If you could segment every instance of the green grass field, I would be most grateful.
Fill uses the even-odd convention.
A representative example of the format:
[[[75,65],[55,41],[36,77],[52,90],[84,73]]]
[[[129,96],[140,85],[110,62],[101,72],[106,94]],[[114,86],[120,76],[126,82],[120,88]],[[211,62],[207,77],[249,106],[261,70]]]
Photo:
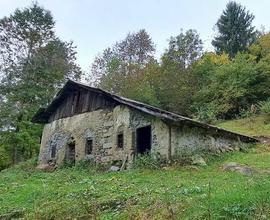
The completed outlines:
[[[270,138],[270,115],[263,115],[255,116],[248,118],[235,120],[227,121],[222,122],[217,124],[218,126],[228,130],[234,131],[243,134],[253,136],[269,136]]]
[[[257,173],[251,176],[245,176],[236,172],[227,172],[222,169],[222,165],[227,162],[238,162],[259,169],[270,169],[270,148],[266,145],[260,145],[245,152],[234,152],[215,157],[210,157],[206,167],[197,167],[191,166],[181,167],[177,166],[165,167],[158,170],[133,170],[114,173],[102,173],[94,172],[91,168],[83,167],[63,168],[51,173],[47,173],[35,170],[33,160],[3,171],[0,174],[0,219],[10,219],[18,217],[25,219],[156,219],[270,219],[270,173]],[[258,119],[262,122],[253,122],[261,129],[251,131],[246,127],[250,124],[245,119],[221,123],[220,126],[246,134],[270,136],[270,130],[260,115]]]

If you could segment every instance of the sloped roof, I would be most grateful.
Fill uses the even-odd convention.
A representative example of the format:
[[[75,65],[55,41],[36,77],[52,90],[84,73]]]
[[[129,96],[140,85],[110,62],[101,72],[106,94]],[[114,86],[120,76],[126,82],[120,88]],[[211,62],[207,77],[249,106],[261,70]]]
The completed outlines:
[[[68,92],[71,89],[82,88],[99,93],[109,98],[116,103],[124,105],[137,110],[144,113],[157,117],[169,123],[178,124],[184,124],[189,126],[198,127],[206,129],[210,131],[221,135],[230,136],[245,142],[254,142],[259,141],[254,138],[244,135],[233,132],[211,125],[205,123],[199,122],[190,118],[179,115],[175,113],[164,110],[147,104],[116,95],[98,88],[92,87],[83,83],[71,80],[68,80],[64,86],[56,95],[52,102],[45,108],[40,108],[33,118],[32,117],[32,122],[37,123],[47,123],[50,116],[60,104],[64,94]]]

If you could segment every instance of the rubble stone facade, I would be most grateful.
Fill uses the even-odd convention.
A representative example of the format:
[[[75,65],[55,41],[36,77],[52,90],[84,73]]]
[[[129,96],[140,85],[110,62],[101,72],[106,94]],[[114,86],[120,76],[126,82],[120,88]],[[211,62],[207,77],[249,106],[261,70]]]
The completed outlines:
[[[53,121],[49,123],[45,124],[42,137],[39,159],[40,164],[46,164],[51,161],[61,165],[67,157],[68,145],[72,142],[75,146],[75,162],[87,158],[92,158],[96,161],[101,162],[109,162],[117,160],[126,160],[131,161],[136,153],[138,148],[137,135],[137,129],[147,126],[151,126],[151,153],[155,153],[167,158],[177,155],[178,152],[189,149],[195,149],[212,150],[217,151],[221,149],[226,149],[238,145],[238,140],[229,138],[219,137],[206,130],[201,128],[182,126],[171,125],[163,120],[158,118],[123,105],[119,105],[113,108],[102,109],[90,112],[83,113]],[[117,137],[119,133],[123,134],[123,148],[118,148]],[[87,140],[91,139],[92,150],[91,154],[87,154],[86,150]],[[55,147],[55,156],[52,158],[52,151]]]

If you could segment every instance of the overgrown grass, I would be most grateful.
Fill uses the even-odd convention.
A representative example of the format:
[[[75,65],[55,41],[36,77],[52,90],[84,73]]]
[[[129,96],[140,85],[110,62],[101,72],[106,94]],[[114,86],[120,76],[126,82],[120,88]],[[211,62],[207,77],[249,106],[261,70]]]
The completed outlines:
[[[72,218],[85,219],[89,218],[108,219],[259,219],[270,218],[270,175],[257,173],[253,176],[244,176],[238,173],[223,171],[221,167],[225,162],[232,161],[246,164],[259,169],[268,169],[270,162],[270,153],[267,147],[261,145],[257,150],[253,149],[247,152],[238,152],[226,154],[210,162],[209,166],[201,168],[191,166],[181,167],[166,167],[157,169],[133,170],[114,173],[90,171],[86,164],[78,166],[62,168],[52,173],[47,173],[39,171],[33,171],[34,161],[0,172],[0,214],[6,216],[19,213],[25,219],[65,219]]]
[[[270,136],[270,114],[265,114],[261,115],[258,115],[247,118],[235,120],[226,121],[217,123],[217,126],[236,132],[247,135],[254,136]]]
[[[258,172],[249,177],[236,172],[227,172],[222,169],[223,164],[230,162],[235,162],[248,165],[258,170],[270,171],[270,148],[266,145],[260,145],[242,152],[231,152],[208,160],[208,166],[204,167],[166,165],[157,162],[151,157],[140,157],[134,165],[136,169],[122,172],[106,172],[107,168],[97,166],[88,161],[84,161],[73,167],[65,166],[51,173],[47,173],[35,170],[36,160],[32,160],[0,172],[0,219],[10,219],[18,217],[25,219],[135,219],[270,219],[270,172]],[[249,130],[248,119],[244,119],[220,123],[221,126],[244,134],[255,135],[269,135],[270,129],[264,122],[267,116],[258,116],[253,123],[258,129]]]

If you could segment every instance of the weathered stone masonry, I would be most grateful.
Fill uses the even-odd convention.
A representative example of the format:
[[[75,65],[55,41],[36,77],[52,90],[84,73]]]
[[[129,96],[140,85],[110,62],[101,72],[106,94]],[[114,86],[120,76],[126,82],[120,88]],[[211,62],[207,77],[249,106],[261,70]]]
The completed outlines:
[[[144,116],[138,112],[135,113],[125,106],[120,105],[113,109],[101,110],[79,114],[71,117],[56,120],[45,125],[43,132],[39,159],[41,163],[48,163],[51,159],[51,147],[56,144],[57,155],[55,159],[57,163],[62,163],[65,157],[67,144],[70,139],[73,138],[75,142],[76,150],[76,161],[83,159],[87,156],[85,152],[86,139],[90,136],[93,140],[93,152],[92,157],[99,161],[104,162],[115,160],[123,160],[127,156],[130,158],[136,152],[135,145],[134,134],[136,129],[143,126],[150,125],[152,126],[152,150],[166,155],[166,150],[162,151],[167,144],[164,137],[166,125],[160,121],[146,115]],[[119,132],[123,132],[124,136],[124,145],[123,149],[118,149],[116,145],[117,135]]]
[[[56,120],[45,125],[43,132],[39,159],[41,164],[45,164],[52,160],[51,155],[51,147],[56,144],[56,156],[55,160],[59,165],[65,159],[67,143],[73,138],[75,142],[76,158],[76,162],[87,157],[91,157],[100,162],[107,162],[115,160],[124,160],[126,156],[130,160],[136,152],[136,129],[145,126],[151,125],[152,135],[151,152],[159,154],[169,158],[169,146],[171,141],[171,152],[172,156],[177,153],[180,148],[194,148],[209,149],[226,147],[238,144],[234,140],[219,138],[215,138],[199,129],[186,127],[179,127],[173,126],[171,129],[171,139],[169,133],[169,125],[159,119],[129,108],[123,105],[119,105],[113,109],[104,109],[80,114],[70,117]],[[90,136],[93,140],[93,151],[92,155],[86,155],[85,150],[86,141]],[[124,145],[123,149],[117,148],[117,134],[122,131],[124,135]]]

